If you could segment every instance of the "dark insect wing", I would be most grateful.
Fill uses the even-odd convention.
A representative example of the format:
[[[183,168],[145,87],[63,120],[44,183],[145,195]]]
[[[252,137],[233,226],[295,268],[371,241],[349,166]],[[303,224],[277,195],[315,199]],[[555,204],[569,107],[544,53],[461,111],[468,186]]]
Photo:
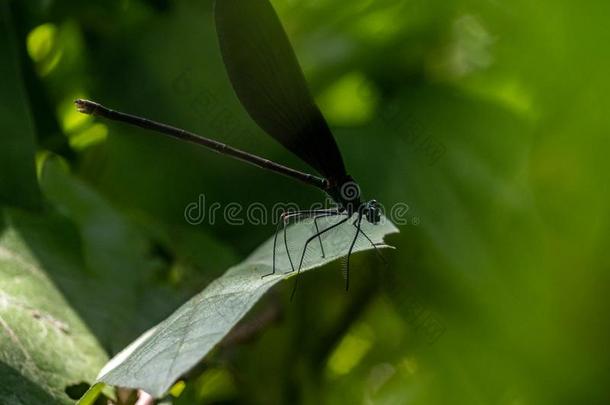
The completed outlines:
[[[240,101],[251,117],[262,129],[332,182],[346,177],[344,164],[335,140],[326,122],[312,97],[294,51],[274,9],[268,0],[216,0],[215,5],[216,28],[223,58],[231,83]]]

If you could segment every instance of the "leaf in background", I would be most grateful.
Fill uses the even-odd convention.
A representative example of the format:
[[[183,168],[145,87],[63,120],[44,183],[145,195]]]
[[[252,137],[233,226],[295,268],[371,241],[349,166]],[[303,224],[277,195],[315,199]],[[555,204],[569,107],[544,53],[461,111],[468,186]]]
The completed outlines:
[[[104,363],[106,356],[94,337],[52,282],[19,233],[14,228],[8,228],[0,237],[0,382],[0,403],[13,405],[50,404],[69,404],[74,402],[65,393],[66,387],[84,382],[92,382],[99,367]]]
[[[175,380],[195,365],[219,342],[271,287],[292,275],[282,275],[281,271],[289,268],[287,255],[278,248],[278,267],[280,274],[262,279],[261,276],[270,272],[272,268],[272,238],[260,247],[244,262],[230,269],[162,322],[145,333],[108,363],[101,372],[98,380],[112,385],[142,389],[156,397],[163,395]],[[321,258],[319,245],[312,243],[304,260],[303,271],[311,270],[344,256],[356,229],[349,221],[330,237],[324,239],[326,258]],[[363,228],[374,243],[382,243],[385,235],[398,232],[397,228],[389,221],[383,220],[381,224],[374,226],[367,223]],[[289,232],[292,247],[303,246],[305,240],[311,235],[312,227],[302,223],[290,228]],[[354,251],[371,250],[371,245],[361,236]],[[298,249],[291,249],[291,254],[294,258]]]
[[[34,127],[31,119],[28,101],[24,89],[18,59],[17,44],[12,24],[9,6],[7,0],[1,0],[0,5],[0,55],[3,55],[3,61],[0,65],[0,80],[2,80],[0,96],[0,204],[5,204],[28,208],[38,208],[40,203],[40,194],[36,179],[34,155],[35,149]]]
[[[157,266],[151,253],[148,239],[99,195],[84,183],[64,172],[56,161],[48,161],[44,168],[41,183],[45,195],[72,223],[64,218],[38,218],[22,215],[15,221],[24,237],[49,268],[49,273],[100,341],[109,352],[116,353],[139,334],[166,316],[183,301],[179,294],[155,280]],[[67,231],[72,227],[72,235]]]

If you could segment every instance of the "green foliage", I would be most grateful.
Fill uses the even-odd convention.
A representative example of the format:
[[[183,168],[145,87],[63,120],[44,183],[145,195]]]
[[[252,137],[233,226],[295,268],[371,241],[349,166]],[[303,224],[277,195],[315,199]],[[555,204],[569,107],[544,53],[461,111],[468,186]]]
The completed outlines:
[[[156,397],[161,397],[179,377],[196,365],[238,322],[273,285],[297,273],[279,274],[264,277],[272,272],[273,237],[242,262],[229,270],[182,306],[169,317],[145,333],[110,362],[101,372],[99,380],[112,385],[142,389]],[[323,259],[318,245],[309,250],[303,263],[302,272],[322,266],[343,256],[353,237],[355,229],[351,223],[344,223],[331,238],[325,238],[325,255]],[[398,230],[385,219],[382,225],[363,227],[373,243],[383,245],[383,237]],[[289,229],[291,244],[296,247],[303,246],[311,234],[312,226],[301,223]],[[289,268],[289,260],[285,250],[279,249],[276,258],[278,269]],[[361,236],[354,252],[372,249],[371,243]],[[293,256],[300,249],[290,249]],[[322,226],[328,221],[320,221]]]
[[[32,121],[28,97],[25,90],[20,69],[20,60],[19,49],[8,1],[4,0],[0,3],[0,54],[3,58],[3,62],[0,66],[0,76],[2,80],[2,91],[0,95],[0,159],[0,204],[34,208],[38,207],[40,203],[40,195],[36,180],[34,158],[35,146],[34,125]]]
[[[287,180],[172,140],[75,113],[72,100],[87,96],[113,107],[173,124],[300,169],[303,165],[255,127],[233,94],[217,48],[210,1],[1,1],[0,40],[0,204],[0,246],[19,255],[0,258],[0,316],[14,333],[0,327],[0,402],[33,404],[66,403],[65,387],[94,382],[102,364],[152,327],[152,333],[102,380],[146,388],[160,395],[177,376],[184,381],[169,399],[177,405],[210,403],[539,404],[610,403],[607,385],[610,331],[606,310],[608,306],[610,219],[608,211],[610,57],[607,1],[363,0],[272,1],[289,33],[313,91],[332,126],[351,175],[358,180],[366,196],[380,200],[388,209],[399,202],[409,206],[398,234],[388,236],[387,267],[380,265],[372,252],[354,257],[351,290],[344,294],[338,263],[303,276],[295,300],[289,301],[291,282],[277,283],[235,328],[248,327],[271,309],[282,313],[244,341],[214,345],[265,290],[282,277],[261,280],[248,263],[259,256],[258,273],[268,268],[268,245],[259,246],[275,231],[273,225],[233,224],[222,219],[222,210],[195,226],[184,221],[184,209],[204,194],[206,205],[257,202],[268,208],[279,201],[306,206],[322,197]],[[212,307],[192,305],[216,289],[241,288],[226,279],[249,280],[246,294],[219,309],[210,337],[200,336],[203,326],[182,335],[173,330],[190,316],[202,323]],[[107,401],[112,386],[91,388],[89,400]],[[168,351],[149,359],[155,368],[141,367],[137,357],[154,354],[162,341]],[[345,245],[345,236],[339,232],[324,239]],[[320,260],[315,243],[307,260]],[[310,222],[294,232],[312,231]]]
[[[0,349],[0,403],[13,404],[32,404],[73,403],[65,392],[66,387],[93,380],[97,369],[103,365],[106,355],[86,326],[46,273],[39,257],[28,246],[20,232],[13,227],[9,218],[9,225],[0,238]]]
[[[65,253],[59,260],[73,259],[71,263],[49,269],[81,315],[88,323],[100,342],[112,353],[117,352],[137,336],[143,328],[160,319],[184,298],[155,279],[155,272],[159,265],[150,254],[150,243],[137,228],[111,207],[104,199],[82,182],[65,173],[58,162],[50,161],[44,168],[41,184],[47,198],[69,221],[63,220],[34,224],[26,220],[19,223],[24,228],[30,228],[31,245],[42,250],[49,246],[53,246],[53,253]],[[57,236],[69,234],[70,226],[78,228],[77,240],[62,240]],[[83,256],[77,256],[65,250],[78,251]],[[49,258],[49,263],[55,263],[54,258]]]

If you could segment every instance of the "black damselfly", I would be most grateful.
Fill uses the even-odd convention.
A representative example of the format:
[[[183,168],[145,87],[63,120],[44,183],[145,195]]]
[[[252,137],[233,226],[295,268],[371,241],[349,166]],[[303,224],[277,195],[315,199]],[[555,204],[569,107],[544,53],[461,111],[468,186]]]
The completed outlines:
[[[276,245],[279,232],[284,230],[284,243],[292,272],[296,270],[289,253],[285,229],[290,222],[313,218],[317,233],[306,240],[296,271],[300,273],[308,245],[317,238],[324,257],[324,252],[321,235],[343,224],[355,215],[354,225],[356,230],[346,256],[345,269],[346,291],[349,287],[349,261],[359,235],[363,235],[376,249],[375,245],[361,228],[363,218],[373,224],[379,223],[381,216],[380,208],[376,200],[362,201],[359,186],[346,171],[342,157],[328,125],[312,97],[294,51],[275,11],[268,0],[216,0],[215,9],[216,28],[223,60],[235,93],[250,116],[261,128],[289,150],[316,170],[322,177],[302,172],[202,136],[155,121],[109,109],[96,102],[79,99],[74,102],[80,112],[98,116],[148,129],[203,146],[222,154],[230,156],[276,173],[284,175],[316,187],[326,193],[336,203],[336,207],[329,209],[295,211],[283,213],[276,229],[273,246],[273,265],[271,275],[276,273]],[[318,219],[334,216],[345,217],[320,231],[318,225]],[[292,294],[296,291],[297,276]]]

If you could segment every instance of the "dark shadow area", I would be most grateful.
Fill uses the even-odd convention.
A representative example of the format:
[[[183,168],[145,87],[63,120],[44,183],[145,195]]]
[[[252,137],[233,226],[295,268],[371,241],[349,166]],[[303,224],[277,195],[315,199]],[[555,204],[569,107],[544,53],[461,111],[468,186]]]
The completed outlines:
[[[60,400],[55,398],[47,392],[41,389],[39,384],[30,381],[15,369],[0,361],[0,376],[2,376],[0,383],[0,398],[11,400],[2,404],[5,405],[36,405],[40,404],[57,405],[66,405],[71,403],[70,398],[66,397]]]

